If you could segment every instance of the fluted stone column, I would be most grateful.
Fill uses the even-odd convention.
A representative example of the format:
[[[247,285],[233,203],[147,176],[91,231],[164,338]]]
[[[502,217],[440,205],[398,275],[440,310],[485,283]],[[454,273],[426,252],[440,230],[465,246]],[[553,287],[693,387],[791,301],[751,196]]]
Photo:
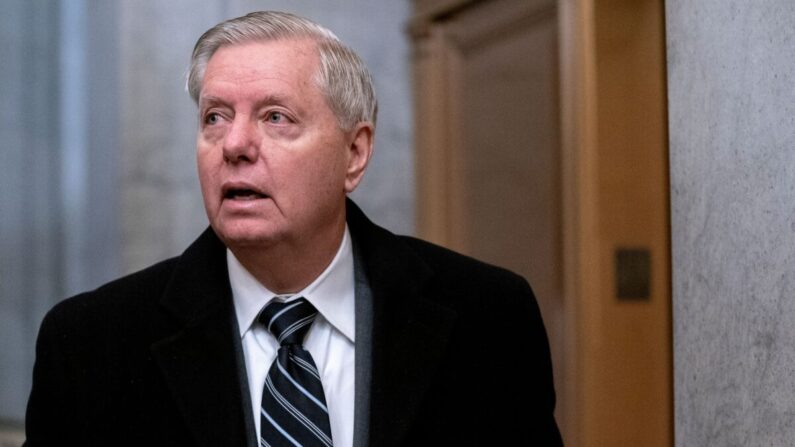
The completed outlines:
[[[72,0],[54,3],[44,0],[9,0],[3,2],[0,17],[0,114],[0,311],[0,422],[20,423],[23,418],[30,387],[36,335],[43,314],[60,299],[109,280],[120,273],[120,244],[118,230],[118,131],[115,3],[98,0]]]

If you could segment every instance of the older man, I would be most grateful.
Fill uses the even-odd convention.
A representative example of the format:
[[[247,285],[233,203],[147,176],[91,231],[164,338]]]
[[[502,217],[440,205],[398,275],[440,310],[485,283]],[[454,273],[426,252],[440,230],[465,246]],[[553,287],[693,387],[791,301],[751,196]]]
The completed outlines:
[[[28,445],[385,446],[410,445],[561,445],[553,413],[555,401],[547,339],[534,297],[526,282],[516,275],[412,238],[396,236],[370,222],[346,196],[360,183],[372,153],[377,108],[370,77],[360,58],[322,26],[286,13],[260,12],[220,23],[200,37],[193,54],[187,87],[198,106],[197,163],[209,228],[182,255],[63,302],[50,311],[41,327],[27,420]]]

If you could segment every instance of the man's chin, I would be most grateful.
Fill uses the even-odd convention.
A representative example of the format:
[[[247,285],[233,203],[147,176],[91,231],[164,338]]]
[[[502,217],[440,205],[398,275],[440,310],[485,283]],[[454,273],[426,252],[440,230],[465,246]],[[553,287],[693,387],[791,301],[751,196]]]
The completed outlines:
[[[213,225],[214,231],[226,246],[231,249],[238,248],[238,249],[253,248],[266,248],[274,245],[278,243],[278,238],[272,231],[268,231],[264,228],[254,228],[243,226]]]

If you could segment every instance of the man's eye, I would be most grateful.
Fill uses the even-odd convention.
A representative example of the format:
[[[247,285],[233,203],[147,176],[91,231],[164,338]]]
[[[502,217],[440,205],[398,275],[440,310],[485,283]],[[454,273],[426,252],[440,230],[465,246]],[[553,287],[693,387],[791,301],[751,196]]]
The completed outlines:
[[[284,115],[280,112],[276,111],[272,112],[271,112],[267,115],[266,120],[271,123],[281,123],[285,119]]]
[[[216,113],[209,113],[205,118],[205,124],[213,125],[218,123],[220,119],[219,115]]]

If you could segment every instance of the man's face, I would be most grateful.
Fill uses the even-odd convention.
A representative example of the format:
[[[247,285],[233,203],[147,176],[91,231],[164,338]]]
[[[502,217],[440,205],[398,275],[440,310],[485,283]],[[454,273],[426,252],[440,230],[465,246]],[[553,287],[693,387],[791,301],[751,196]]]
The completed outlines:
[[[228,247],[267,247],[279,243],[302,244],[319,234],[332,234],[344,225],[345,193],[353,190],[359,182],[370,153],[361,154],[356,151],[362,132],[361,126],[346,133],[340,129],[335,115],[329,107],[314,78],[319,67],[319,57],[313,42],[301,40],[266,41],[221,47],[210,59],[206,68],[199,100],[200,125],[197,140],[197,158],[199,175],[206,211],[212,227]],[[371,142],[372,128],[366,126],[367,145]]]

